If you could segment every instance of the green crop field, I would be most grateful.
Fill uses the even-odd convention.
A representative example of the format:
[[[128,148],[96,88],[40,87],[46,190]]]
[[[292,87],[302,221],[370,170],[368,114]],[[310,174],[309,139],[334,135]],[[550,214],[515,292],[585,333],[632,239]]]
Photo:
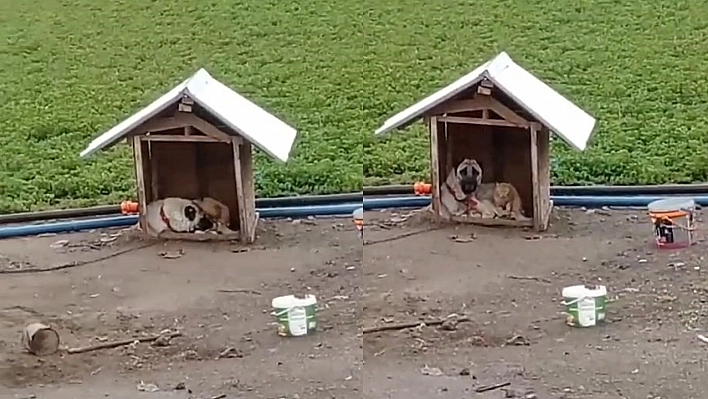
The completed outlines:
[[[551,2],[430,0],[339,1],[207,0],[196,2],[134,0],[47,0],[41,3],[0,1],[0,93],[4,108],[0,123],[0,212],[112,202],[135,197],[131,159],[124,144],[84,162],[77,154],[92,139],[203,66],[214,76],[300,129],[292,160],[283,166],[257,154],[257,181],[259,196],[356,191],[365,183],[402,183],[426,178],[428,146],[420,128],[376,140],[372,132],[386,117],[443,86],[502,50],[598,118],[601,127],[585,153],[572,152],[560,142],[554,144],[554,181],[558,184],[608,183],[613,184],[639,184],[705,181],[708,173],[708,69],[704,66],[708,39],[708,3],[655,0],[640,2],[555,0]]]

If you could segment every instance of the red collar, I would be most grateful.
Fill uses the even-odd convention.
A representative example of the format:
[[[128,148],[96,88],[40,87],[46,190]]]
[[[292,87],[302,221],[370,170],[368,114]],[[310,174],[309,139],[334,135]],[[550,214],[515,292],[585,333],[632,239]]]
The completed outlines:
[[[170,230],[173,230],[170,224],[169,220],[166,215],[164,211],[164,207],[161,207],[159,213],[162,220]]]

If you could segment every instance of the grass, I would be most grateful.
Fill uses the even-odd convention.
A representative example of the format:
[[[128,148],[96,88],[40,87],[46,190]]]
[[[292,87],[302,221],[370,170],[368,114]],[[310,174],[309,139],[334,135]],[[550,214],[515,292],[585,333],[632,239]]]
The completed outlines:
[[[386,117],[452,81],[502,50],[598,118],[601,127],[585,153],[572,152],[561,142],[554,143],[554,183],[652,184],[706,181],[708,170],[708,92],[703,64],[708,31],[708,3],[660,0],[630,3],[601,0],[538,2],[511,0],[481,3],[457,0],[417,0],[337,2],[318,0],[282,2],[273,0],[205,0],[198,2],[47,0],[40,5],[0,0],[0,94],[4,104],[0,128],[0,212],[112,202],[135,197],[131,160],[124,144],[84,162],[77,155],[93,138],[203,66],[215,76],[298,128],[300,132],[290,163],[282,166],[257,153],[257,187],[260,196],[358,191],[364,183],[404,183],[427,177],[427,142],[420,128],[374,140],[371,133]]]

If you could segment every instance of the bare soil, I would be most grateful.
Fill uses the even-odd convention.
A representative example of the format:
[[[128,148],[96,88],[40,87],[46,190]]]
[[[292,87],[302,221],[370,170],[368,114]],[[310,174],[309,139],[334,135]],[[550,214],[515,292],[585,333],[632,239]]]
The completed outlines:
[[[560,210],[554,213],[550,230],[542,235],[524,231],[459,225],[413,234],[430,227],[416,215],[406,220],[406,213],[372,212],[366,215],[366,237],[364,269],[364,327],[442,318],[452,314],[468,316],[471,321],[364,334],[364,398],[378,399],[385,398],[596,398],[705,398],[708,387],[704,363],[708,353],[708,345],[696,338],[706,330],[708,313],[704,230],[697,231],[699,242],[691,248],[679,250],[658,250],[653,247],[652,228],[644,211]],[[609,288],[608,321],[604,326],[583,329],[566,326],[560,295],[563,286],[597,282]],[[477,388],[508,382],[507,386],[477,394]]]
[[[0,394],[0,398],[213,398],[223,394],[227,398],[526,398],[703,398],[708,390],[704,362],[708,346],[696,337],[704,332],[708,313],[704,230],[697,231],[698,244],[683,250],[661,251],[652,247],[652,230],[643,211],[556,210],[550,230],[546,233],[456,225],[435,229],[418,214],[367,212],[365,247],[347,220],[265,221],[257,244],[247,249],[229,243],[159,243],[149,246],[119,230],[0,241]],[[141,344],[80,354],[57,354],[41,358],[26,354],[19,345],[22,327],[37,320],[55,326],[68,348],[149,335],[169,329],[185,333],[165,346]],[[269,303],[274,296],[311,291],[318,296],[320,331],[315,335],[294,339],[277,337]],[[560,295],[562,287],[582,283],[604,283],[610,291],[607,324],[583,330],[566,326]],[[361,328],[444,318],[452,314],[469,317],[470,321],[363,334]],[[138,392],[140,382],[160,387],[157,392]],[[481,393],[475,390],[501,382],[509,385]],[[59,265],[60,270],[38,272]]]
[[[320,219],[298,221],[262,222],[257,245],[246,248],[227,243],[145,243],[131,238],[127,231],[113,230],[45,237],[0,240],[0,295],[0,394],[0,398],[130,398],[141,397],[210,398],[225,394],[227,398],[360,398],[362,394],[362,269],[362,244],[348,220]],[[59,353],[41,358],[25,353],[20,344],[20,334],[26,324],[37,321],[50,324],[58,331],[66,347],[84,346],[129,338],[155,335],[167,329],[181,331],[184,335],[160,346],[144,343],[80,354]],[[286,338],[278,336],[271,312],[271,300],[276,296],[308,292],[317,295],[319,332],[308,337]],[[157,385],[159,392],[139,392],[138,384],[149,391]]]

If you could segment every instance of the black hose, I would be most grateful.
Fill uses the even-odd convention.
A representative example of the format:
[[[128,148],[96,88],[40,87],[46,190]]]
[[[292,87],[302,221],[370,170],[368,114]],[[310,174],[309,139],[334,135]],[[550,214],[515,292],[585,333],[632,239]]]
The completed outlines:
[[[558,196],[622,196],[645,195],[708,195],[708,184],[689,184],[685,185],[631,186],[560,186],[551,187],[551,195]],[[256,199],[256,207],[263,208],[300,206],[346,203],[363,201],[364,196],[406,195],[414,194],[413,185],[392,185],[382,186],[364,187],[363,193],[351,193],[311,196],[304,196],[265,198]],[[21,223],[59,219],[67,219],[114,215],[121,213],[120,205],[107,205],[86,208],[54,210],[35,212],[28,212],[0,215],[0,224]]]
[[[52,210],[33,212],[28,212],[0,215],[0,224],[22,223],[38,221],[43,221],[55,219],[68,219],[114,215],[122,213],[120,205],[106,205],[85,208]],[[303,196],[267,198],[256,199],[256,207],[261,208],[287,207],[300,206],[334,204],[356,202],[363,202],[363,193],[345,193],[343,194],[337,194],[313,196]]]
[[[609,186],[603,185],[581,186],[551,186],[551,195],[560,196],[618,196],[661,195],[705,195],[708,191],[708,184],[672,184],[670,185],[654,185],[632,186]]]
[[[614,196],[637,195],[687,195],[708,194],[708,184],[699,184],[691,185],[687,184],[685,185],[669,185],[647,186],[606,186],[602,185],[584,186],[555,186],[551,187],[551,195],[558,196]],[[403,195],[414,194],[414,190],[412,185],[393,185],[387,186],[364,187],[364,195]]]
[[[399,195],[414,194],[414,190],[413,185],[391,185],[387,186],[374,186],[364,187],[363,192],[364,196],[381,195]]]

